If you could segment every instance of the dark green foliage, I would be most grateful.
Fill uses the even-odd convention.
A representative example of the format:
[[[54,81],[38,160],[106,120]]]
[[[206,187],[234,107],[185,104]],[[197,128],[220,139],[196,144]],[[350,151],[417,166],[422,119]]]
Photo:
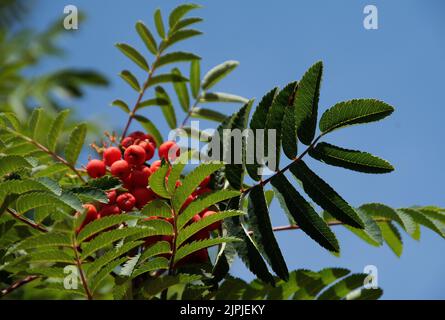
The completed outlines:
[[[286,280],[288,279],[288,270],[280,249],[272,230],[272,226],[266,201],[263,188],[260,186],[256,186],[250,190],[249,195],[248,211],[249,215],[249,223],[252,227],[253,237],[259,248],[273,270],[281,279]]]
[[[275,88],[264,95],[249,117],[253,101],[238,95],[219,91],[216,86],[239,65],[238,61],[231,60],[221,63],[201,75],[201,58],[195,53],[177,50],[176,45],[201,34],[199,30],[189,28],[203,19],[185,16],[200,5],[182,4],[163,17],[159,8],[155,13],[152,27],[137,21],[135,28],[144,50],[139,51],[136,46],[120,43],[116,47],[133,62],[119,76],[136,91],[134,101],[114,100],[111,104],[120,108],[128,118],[121,136],[125,137],[136,123],[153,136],[159,147],[165,137],[158,129],[158,120],[151,117],[152,107],[159,107],[170,129],[184,129],[181,134],[222,149],[218,161],[190,168],[182,161],[163,161],[161,167],[149,177],[149,188],[159,196],[141,208],[117,215],[103,216],[83,226],[88,213],[83,204],[94,204],[98,209],[108,202],[108,191],[126,192],[127,184],[109,175],[91,180],[78,160],[93,132],[87,124],[73,122],[61,102],[52,98],[53,92],[60,90],[74,97],[81,97],[85,85],[105,86],[108,82],[98,74],[90,71],[65,69],[34,79],[26,79],[21,71],[40,60],[41,53],[27,52],[15,35],[0,38],[0,118],[0,283],[2,290],[27,276],[39,278],[31,285],[26,284],[15,291],[20,296],[39,290],[61,292],[60,296],[53,293],[44,296],[53,298],[124,299],[377,299],[383,294],[381,289],[365,289],[364,284],[370,275],[350,273],[348,269],[328,268],[317,272],[301,269],[289,272],[275,232],[281,230],[301,230],[323,247],[337,255],[340,250],[333,226],[342,226],[364,241],[376,247],[385,244],[399,257],[403,249],[403,230],[414,239],[419,240],[421,225],[445,238],[445,209],[436,207],[392,208],[376,202],[354,208],[302,161],[306,155],[327,164],[365,173],[387,173],[395,170],[388,162],[365,152],[345,149],[320,141],[326,134],[341,127],[377,121],[390,115],[394,109],[386,103],[372,99],[359,99],[338,103],[323,113],[317,127],[318,108],[323,66],[322,62],[315,63],[298,82],[294,80],[281,89]],[[230,276],[230,267],[237,255],[257,278],[249,283]],[[210,120],[218,123],[215,135],[197,136],[198,131],[187,125],[191,118]],[[77,290],[64,290],[65,266],[74,266],[82,275],[82,285]],[[276,197],[291,224],[283,227],[273,227],[269,207]],[[257,129],[276,130],[275,154],[267,153],[267,131],[264,145],[256,142]],[[42,45],[42,54],[57,52],[50,34],[34,35],[26,40]],[[210,247],[215,247],[216,257],[212,253],[198,264],[182,263]],[[224,129],[239,130],[241,137],[239,150],[223,135]],[[212,105],[239,103],[240,107],[230,117]],[[182,151],[180,160],[196,157],[198,150]],[[272,156],[277,160],[271,172],[260,171],[271,164],[263,160]],[[264,154],[250,163],[246,162],[257,149]],[[282,151],[289,160],[284,166],[279,164]],[[43,108],[30,108],[33,97]],[[291,183],[286,176],[288,170],[298,181]],[[213,210],[215,214],[202,218],[203,210]],[[209,175],[211,180],[207,187],[199,186]],[[294,249],[300,260],[304,263],[304,256]],[[170,97],[170,84],[177,98]],[[308,197],[296,190],[298,184]],[[232,163],[238,155],[242,163]],[[116,134],[113,143],[120,144]],[[185,207],[191,196],[195,199]],[[254,130],[245,135],[246,128]],[[246,172],[253,179],[245,179]],[[212,157],[213,148],[207,154]]]
[[[286,178],[283,174],[278,174],[273,178],[271,182],[275,190],[276,195],[279,200],[282,207],[295,221],[300,228],[319,244],[330,251],[339,252],[339,244],[334,234],[320,216],[316,212],[312,206],[299,194]]]
[[[310,156],[316,159],[331,165],[337,166],[360,172],[369,173],[387,173],[393,171],[394,167],[389,162],[365,152],[345,149],[324,142],[317,144],[314,148],[309,151]]]
[[[298,136],[301,142],[307,145],[311,143],[315,136],[316,127],[318,110],[318,106],[320,91],[320,87],[323,70],[323,66],[322,62],[317,62],[306,72],[300,81],[294,102],[295,113],[295,117],[297,121]]]

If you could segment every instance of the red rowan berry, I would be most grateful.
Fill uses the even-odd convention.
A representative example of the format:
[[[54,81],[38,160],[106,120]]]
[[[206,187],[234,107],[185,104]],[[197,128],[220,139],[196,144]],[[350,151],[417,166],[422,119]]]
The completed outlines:
[[[211,231],[218,229],[221,227],[221,221],[217,221],[207,227],[206,226],[206,230]],[[211,216],[217,213],[214,211],[208,210],[202,214],[202,219],[206,219],[206,218]]]
[[[152,174],[156,171],[161,167],[162,161],[160,160],[155,160],[157,161],[153,161],[150,167],[150,168],[152,172]]]
[[[158,154],[161,159],[167,159],[171,161],[175,160],[180,154],[180,149],[176,142],[172,141],[167,141],[165,142],[159,146]]]
[[[130,193],[123,193],[117,197],[116,202],[119,208],[122,210],[127,212],[131,210],[135,206],[136,202],[136,198]]]
[[[142,141],[138,143],[138,146],[142,147],[145,151],[145,161],[148,161],[152,159],[154,155],[155,151],[155,146],[151,143],[146,141]]]
[[[140,131],[136,131],[131,133],[127,136],[131,137],[136,140],[136,139],[143,140],[146,138],[146,134],[144,132]]]
[[[110,166],[115,162],[122,159],[122,155],[120,149],[116,147],[110,147],[106,149],[105,148],[103,155],[103,160],[106,166]]]
[[[149,201],[153,200],[157,197],[155,193],[150,189],[144,188],[135,188],[132,192],[132,193],[136,199],[136,206],[139,210],[140,209],[148,203]]]
[[[116,205],[104,205],[102,209],[98,212],[98,216],[99,214],[101,218],[107,216],[113,215],[117,215],[121,213],[121,212],[120,208]]]
[[[140,165],[144,163],[145,161],[146,153],[144,149],[140,146],[136,145],[132,145],[125,150],[124,155],[124,159],[131,165]]]
[[[116,200],[117,196],[117,194],[116,190],[112,190],[107,192],[108,204],[114,204]]]
[[[89,161],[86,167],[88,175],[92,178],[98,178],[104,176],[106,173],[106,167],[104,162],[100,160],[96,159],[92,159],[94,160]]]
[[[142,166],[142,167],[135,168],[130,175],[128,183],[134,188],[139,187],[147,187],[149,178],[150,177],[152,173],[150,168],[146,166]]]
[[[201,188],[208,187],[206,186],[210,183],[211,179],[211,176],[210,175],[205,178],[204,179],[199,185],[200,189]]]
[[[195,200],[195,196],[192,194],[193,195],[189,195],[182,206],[180,210],[180,211],[184,211],[190,203],[194,201]]]
[[[152,135],[148,134],[145,135],[146,140],[148,140],[152,145],[153,143],[154,148],[158,147],[157,146],[157,145],[156,141]]]
[[[111,167],[110,170],[112,175],[118,177],[122,179],[127,178],[130,173],[130,167],[127,161],[123,160],[119,160],[115,162],[114,162]]]
[[[134,138],[130,137],[126,137],[122,140],[121,144],[124,149],[125,149],[134,144]]]

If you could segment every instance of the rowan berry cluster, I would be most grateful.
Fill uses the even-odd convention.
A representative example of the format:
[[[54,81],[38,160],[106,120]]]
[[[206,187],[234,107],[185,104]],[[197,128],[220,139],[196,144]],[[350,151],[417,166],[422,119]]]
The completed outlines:
[[[122,183],[122,189],[107,191],[108,203],[84,204],[87,211],[85,218],[78,230],[80,232],[88,223],[106,216],[119,214],[143,208],[149,202],[162,197],[155,193],[149,186],[149,177],[160,168],[163,160],[170,165],[180,154],[180,147],[173,141],[168,141],[161,144],[158,149],[159,160],[149,162],[154,157],[157,146],[154,138],[150,135],[137,130],[124,138],[119,146],[111,146],[101,150],[103,160],[95,159],[90,160],[86,167],[88,175],[92,178],[99,178],[109,174],[120,179]],[[212,177],[208,176],[202,181],[197,189],[188,198],[180,210],[179,214],[192,202],[200,196],[212,190],[207,187]],[[181,263],[201,263],[208,261],[208,254],[207,249],[203,249],[183,259]],[[202,230],[190,238],[188,242],[210,238],[210,232],[220,228],[221,222],[219,221]],[[152,236],[145,239],[145,246],[149,246],[161,241],[166,241],[172,244],[173,236]],[[196,222],[216,213],[215,211],[206,209],[192,218],[188,224]],[[144,219],[163,219],[173,224],[174,220],[173,214],[171,218],[165,218],[154,216]],[[176,188],[182,184],[179,179],[176,183]],[[166,177],[168,182],[169,170]],[[170,254],[166,254],[167,259]]]

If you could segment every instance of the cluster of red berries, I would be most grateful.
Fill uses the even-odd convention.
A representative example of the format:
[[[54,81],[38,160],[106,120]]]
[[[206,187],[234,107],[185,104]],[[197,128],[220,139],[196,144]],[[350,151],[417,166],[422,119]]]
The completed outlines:
[[[102,153],[103,159],[91,159],[86,166],[87,174],[92,178],[99,178],[109,173],[122,181],[123,189],[107,191],[108,204],[100,203],[96,205],[90,204],[84,205],[87,210],[86,216],[79,230],[92,221],[103,217],[132,211],[134,208],[141,209],[149,202],[160,197],[148,186],[149,178],[161,165],[163,158],[169,164],[180,155],[180,149],[174,141],[167,141],[160,145],[158,149],[159,160],[148,163],[154,156],[157,146],[154,139],[151,135],[138,131],[132,133],[123,139],[119,147],[113,146],[105,148]],[[201,195],[211,191],[207,186],[211,180],[210,175],[203,180],[198,188],[189,196],[181,209],[181,213],[192,201]],[[181,263],[201,263],[208,261],[208,254],[207,249],[203,249],[183,259]],[[188,241],[208,239],[212,230],[220,229],[221,223],[216,222],[198,233]],[[146,239],[145,245],[149,246],[159,241],[166,241],[172,243],[172,236],[153,236]],[[207,209],[191,218],[190,224],[216,213]],[[164,219],[173,224],[174,218],[151,217],[147,219]],[[177,180],[176,187],[181,186],[181,181]],[[168,171],[166,179],[168,179]]]

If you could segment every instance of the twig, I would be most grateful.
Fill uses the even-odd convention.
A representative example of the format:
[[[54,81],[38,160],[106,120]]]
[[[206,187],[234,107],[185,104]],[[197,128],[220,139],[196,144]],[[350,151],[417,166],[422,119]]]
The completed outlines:
[[[22,286],[39,278],[39,276],[33,275],[29,275],[22,279],[15,282],[10,286],[2,290],[1,291],[1,295],[2,297],[8,294]]]
[[[12,210],[8,208],[7,211],[9,213],[15,218],[20,221],[24,223],[33,228],[42,232],[48,232],[48,229],[47,229],[43,226],[23,216],[18,214]]]
[[[197,108],[197,107],[199,103],[200,98],[201,100],[201,94],[199,91],[196,99],[193,104],[189,109],[186,116],[183,120],[179,128],[177,129],[181,129],[184,127],[191,116],[195,108]]]
[[[120,142],[125,138],[132,121],[134,117],[138,107],[148,88],[148,85],[153,76],[154,72],[155,71],[157,66],[156,66],[162,53],[162,51],[160,51],[156,56],[155,60],[152,65],[152,67],[148,73],[148,77],[142,88],[132,109],[129,115],[129,117],[125,126],[121,137]]]
[[[82,266],[78,252],[77,247],[78,246],[75,240],[73,239],[72,249],[73,249],[75,255],[75,259],[76,263],[84,290],[87,296],[88,300],[93,300],[93,296],[88,285],[86,278],[83,271]]]
[[[81,174],[75,167],[75,166],[71,164],[66,160],[57,154],[38,142],[12,129],[8,128],[7,129],[8,131],[14,134],[19,136],[19,137],[32,144],[38,148],[51,156],[57,161],[65,165],[66,166],[78,176],[81,181],[85,183],[86,182],[82,175]]]
[[[271,229],[275,232],[282,231],[297,230],[301,229],[301,227],[297,225],[283,225],[285,226],[280,226],[274,227]],[[328,227],[329,226],[335,226],[344,225],[344,223],[340,221],[336,220],[334,220],[327,222]],[[377,222],[385,222],[390,221],[390,219],[381,217],[383,218],[375,218],[374,221]],[[247,232],[249,235],[253,234],[253,231],[251,230]]]
[[[261,180],[259,183],[249,187],[250,188],[239,190],[244,194],[248,193],[251,189],[259,185],[263,186],[270,182],[274,177],[286,171],[294,164],[302,159],[316,144],[321,138],[324,134],[320,134],[316,139],[314,139],[312,143],[296,158],[292,160],[292,162],[283,168],[278,170],[272,175],[268,178],[264,180]]]

